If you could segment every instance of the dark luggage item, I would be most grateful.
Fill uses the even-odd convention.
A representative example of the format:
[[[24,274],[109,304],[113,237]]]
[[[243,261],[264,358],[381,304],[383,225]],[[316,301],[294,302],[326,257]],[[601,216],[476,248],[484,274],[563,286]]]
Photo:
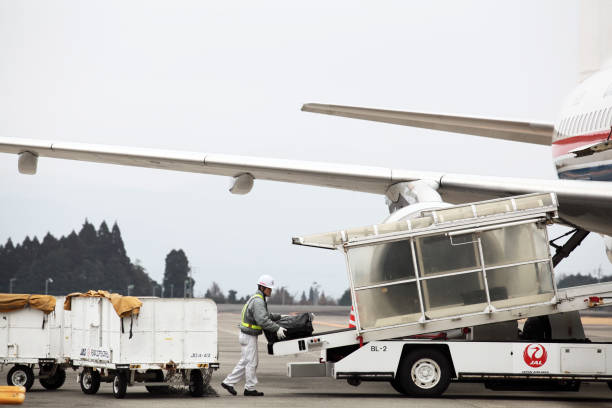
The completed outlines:
[[[286,338],[282,340],[296,339],[311,336],[314,330],[312,324],[312,317],[311,313],[304,313],[293,316],[284,316],[279,320],[275,322],[286,329]],[[263,331],[269,343],[273,343],[279,341],[276,332]]]

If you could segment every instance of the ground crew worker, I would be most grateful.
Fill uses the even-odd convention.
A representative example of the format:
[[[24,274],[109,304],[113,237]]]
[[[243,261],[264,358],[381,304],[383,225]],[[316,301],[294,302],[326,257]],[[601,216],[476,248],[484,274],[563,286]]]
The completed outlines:
[[[268,312],[267,304],[265,298],[270,296],[274,285],[274,279],[268,275],[262,275],[259,279],[257,284],[258,290],[246,303],[242,309],[239,338],[239,342],[241,346],[241,358],[231,373],[225,378],[221,384],[230,394],[237,395],[234,385],[241,380],[244,375],[246,377],[244,395],[247,396],[263,396],[264,392],[260,392],[255,389],[257,382],[256,370],[258,365],[258,336],[261,335],[263,330],[276,333],[279,340],[286,337],[286,329],[274,322],[279,320],[281,315]]]

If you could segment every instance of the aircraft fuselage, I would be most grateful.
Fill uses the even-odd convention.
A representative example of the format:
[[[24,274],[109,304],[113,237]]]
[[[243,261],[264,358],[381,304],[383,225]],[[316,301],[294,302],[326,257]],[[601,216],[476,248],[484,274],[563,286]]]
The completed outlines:
[[[612,181],[612,142],[611,138],[612,130],[612,69],[606,69],[596,73],[577,86],[568,97],[558,120],[555,124],[552,146],[552,153],[559,178],[567,179],[603,181]]]

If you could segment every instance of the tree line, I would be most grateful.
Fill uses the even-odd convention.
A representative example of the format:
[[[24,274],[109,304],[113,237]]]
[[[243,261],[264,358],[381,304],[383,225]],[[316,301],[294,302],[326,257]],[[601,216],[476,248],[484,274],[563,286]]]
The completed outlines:
[[[308,291],[302,291],[300,295],[296,294],[291,294],[286,287],[275,288],[267,302],[271,304],[300,305],[339,305],[346,306],[351,305],[350,289],[347,289],[340,298],[336,299],[330,296],[326,296],[324,292],[319,290],[317,285],[312,285]],[[237,291],[232,289],[228,290],[227,295],[223,292],[218,283],[213,282],[206,292],[205,297],[213,300],[217,303],[241,304],[246,303],[252,294],[248,294],[242,297],[238,297]]]
[[[115,222],[110,230],[104,220],[97,229],[86,220],[78,233],[73,230],[69,235],[57,238],[48,232],[40,242],[37,237],[26,237],[22,243],[14,244],[10,238],[0,248],[0,292],[9,293],[44,293],[47,288],[49,294],[62,295],[73,292],[82,292],[92,289],[100,289],[125,295],[146,296],[182,297],[191,295],[195,282],[191,277],[187,257],[182,250],[173,250],[167,255],[164,278],[161,284],[152,279],[138,261],[132,262],[127,255],[119,226]]]
[[[58,238],[47,232],[43,239],[26,237],[23,242],[14,244],[10,237],[5,244],[0,246],[0,293],[44,293],[47,289],[49,294],[64,295],[73,292],[84,292],[91,289],[136,296],[185,297],[193,297],[195,281],[191,276],[191,270],[187,256],[182,249],[173,249],[166,255],[163,281],[159,283],[152,279],[138,260],[132,262],[127,254],[118,224],[115,222],[110,229],[104,220],[97,229],[86,219],[80,230]],[[275,304],[333,305],[350,305],[350,294],[348,290],[338,299],[325,295],[324,291],[319,291],[318,285],[314,285],[299,295],[290,293],[285,287],[276,289],[268,302]],[[204,295],[219,303],[245,303],[253,293],[239,297],[236,290],[229,290],[226,295],[214,281]]]
[[[586,285],[607,282],[612,281],[612,275],[603,275],[603,271],[601,266],[594,270],[592,274],[584,274],[580,273],[572,274],[561,275],[557,283],[557,288],[563,288]]]

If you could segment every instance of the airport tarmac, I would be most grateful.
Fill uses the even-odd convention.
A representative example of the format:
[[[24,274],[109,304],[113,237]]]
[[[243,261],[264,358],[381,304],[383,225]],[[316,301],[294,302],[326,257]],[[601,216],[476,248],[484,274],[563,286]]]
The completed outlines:
[[[211,386],[218,394],[195,399],[187,394],[175,394],[156,396],[149,394],[144,387],[129,387],[125,399],[119,400],[113,397],[110,384],[103,383],[96,395],[84,395],[76,381],[76,372],[69,370],[66,384],[57,391],[45,391],[37,381],[28,394],[23,406],[72,408],[83,407],[164,407],[176,404],[182,407],[251,407],[255,406],[302,407],[325,406],[329,408],[357,405],[361,408],[382,406],[389,407],[450,407],[454,408],[473,407],[612,407],[612,393],[605,383],[585,383],[579,392],[503,392],[486,390],[482,384],[452,384],[442,398],[418,399],[400,396],[388,383],[367,382],[357,387],[350,386],[344,381],[325,378],[303,379],[291,379],[286,376],[286,363],[293,361],[317,361],[318,353],[298,356],[276,357],[267,355],[265,338],[261,335],[259,352],[260,358],[258,374],[260,384],[257,388],[267,394],[263,397],[231,396],[218,385],[239,359],[240,349],[237,339],[239,316],[239,309],[220,307],[219,320],[219,332],[220,370],[214,373]],[[597,341],[612,340],[612,317],[602,316],[584,316],[586,334]],[[315,331],[324,331],[346,326],[347,316],[338,310],[331,314],[323,313],[315,317]],[[8,367],[0,375],[4,384]]]

